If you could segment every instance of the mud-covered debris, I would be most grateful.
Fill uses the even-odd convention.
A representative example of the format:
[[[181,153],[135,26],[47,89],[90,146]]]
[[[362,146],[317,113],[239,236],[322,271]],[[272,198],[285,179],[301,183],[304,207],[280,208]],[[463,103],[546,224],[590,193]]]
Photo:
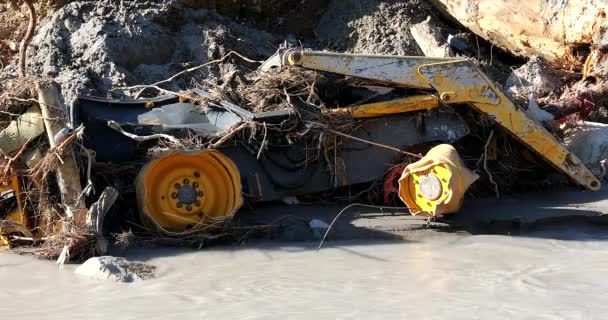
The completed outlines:
[[[528,62],[519,68],[513,71],[507,80],[505,86],[507,90],[514,94],[520,96],[527,97],[531,94],[534,94],[536,98],[542,98],[550,94],[554,94],[558,92],[569,78],[571,80],[573,76],[556,69],[550,65],[548,61],[543,58],[534,55]]]
[[[433,20],[431,16],[428,16],[427,19],[420,23],[411,26],[410,31],[413,37],[423,52],[425,56],[445,58],[456,56],[455,55],[450,46],[445,40],[440,29],[436,26],[437,22]]]
[[[121,257],[104,256],[98,257],[90,258],[75,270],[77,274],[99,280],[108,280],[116,282],[134,282],[148,279],[153,277],[156,267],[145,263],[130,261]]]
[[[578,122],[576,126],[567,130],[566,135],[565,142],[568,147],[583,163],[597,175],[605,175],[606,168],[601,162],[608,159],[608,149],[605,147],[608,146],[608,125],[600,123],[588,122]]]
[[[184,7],[177,1],[122,1],[118,3],[109,0],[97,1],[75,1],[64,6],[42,23],[28,50],[28,70],[44,76],[53,77],[61,86],[65,101],[70,103],[80,94],[106,96],[112,87],[134,84],[151,83],[161,80],[186,68],[214,60],[233,49],[252,58],[261,58],[274,52],[274,37],[265,32],[251,29],[224,18],[209,10]],[[174,90],[185,89],[190,83],[190,76],[173,82],[167,89]],[[207,69],[194,75],[202,78],[213,76],[215,71]],[[113,92],[116,96],[121,96],[120,92]]]
[[[329,49],[340,51],[349,51],[357,53],[409,55],[419,55],[423,54],[414,39],[408,31],[411,25],[424,21],[428,15],[433,13],[432,5],[425,1],[416,0],[404,2],[398,1],[363,0],[333,0],[329,5],[314,31],[318,41]]]

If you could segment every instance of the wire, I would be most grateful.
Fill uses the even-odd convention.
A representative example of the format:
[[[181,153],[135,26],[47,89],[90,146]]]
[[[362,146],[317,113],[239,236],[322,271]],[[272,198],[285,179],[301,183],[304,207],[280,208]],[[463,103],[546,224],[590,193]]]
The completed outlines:
[[[354,203],[345,207],[338,213],[330,224],[321,241],[316,251],[317,252],[319,252],[323,245],[330,231],[335,223],[344,212],[353,207],[357,206],[369,208],[384,209],[401,210],[405,209],[409,210],[409,207],[396,207],[380,206],[368,205],[360,203]]]

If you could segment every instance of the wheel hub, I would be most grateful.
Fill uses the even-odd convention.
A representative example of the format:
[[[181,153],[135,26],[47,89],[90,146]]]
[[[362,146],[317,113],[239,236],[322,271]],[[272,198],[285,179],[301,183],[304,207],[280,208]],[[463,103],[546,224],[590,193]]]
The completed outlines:
[[[182,231],[189,230],[195,226],[200,228],[222,219],[230,218],[242,204],[242,198],[240,180],[240,174],[235,164],[227,157],[215,150],[204,150],[193,152],[174,152],[147,164],[141,170],[136,183],[136,189],[140,211],[147,227],[154,227],[162,232],[171,231]]]
[[[442,194],[443,190],[441,182],[439,178],[433,173],[429,173],[421,177],[420,182],[420,192],[426,199],[431,200],[437,200]]]
[[[182,186],[178,191],[178,197],[179,201],[185,204],[194,204],[197,198],[197,192],[193,187],[189,186]]]

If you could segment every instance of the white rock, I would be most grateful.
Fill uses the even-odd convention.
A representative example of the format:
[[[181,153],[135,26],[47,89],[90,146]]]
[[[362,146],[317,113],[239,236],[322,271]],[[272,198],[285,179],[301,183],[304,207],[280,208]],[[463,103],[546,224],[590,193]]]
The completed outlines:
[[[100,280],[109,280],[117,282],[132,282],[150,278],[156,267],[139,262],[132,262],[120,257],[106,256],[91,258],[84,263],[75,270],[77,274]]]
[[[566,130],[565,144],[583,163],[597,175],[602,175],[602,170],[601,163],[604,159],[608,159],[608,125],[600,123],[588,122],[577,122],[577,128]]]
[[[550,121],[554,120],[554,116],[550,113],[544,110],[540,109],[533,94],[530,94],[529,100],[528,109],[527,111],[530,116],[537,121],[542,123],[543,122]]]
[[[429,57],[437,57],[446,58],[455,56],[451,48],[444,40],[441,34],[441,31],[432,20],[431,16],[428,16],[426,20],[420,23],[412,25],[410,28],[410,33],[424,54]]]
[[[321,220],[317,219],[312,219],[309,223],[309,227],[310,227],[314,234],[315,238],[319,239],[323,239],[322,238],[329,227],[329,225],[325,222]]]

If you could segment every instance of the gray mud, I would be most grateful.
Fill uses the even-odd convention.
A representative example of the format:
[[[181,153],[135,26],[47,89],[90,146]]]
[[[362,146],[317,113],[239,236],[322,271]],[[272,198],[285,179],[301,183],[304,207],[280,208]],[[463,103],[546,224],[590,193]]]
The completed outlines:
[[[436,15],[430,4],[424,1],[334,0],[330,2],[306,1],[270,7],[266,6],[249,8],[249,15],[243,16],[243,10],[236,6],[212,2],[168,0],[153,1],[115,0],[73,1],[42,20],[28,51],[28,73],[52,78],[61,85],[64,98],[69,105],[78,95],[126,97],[125,93],[109,89],[124,86],[153,83],[167,78],[182,70],[217,59],[232,50],[253,59],[263,60],[273,54],[285,38],[295,45],[303,44],[314,49],[376,54],[421,55],[421,51],[410,34],[409,27],[424,20],[429,15]],[[180,78],[163,87],[170,90],[181,90],[189,88],[206,79],[220,78],[234,68],[234,64],[226,69],[217,67],[207,68]],[[0,77],[16,76],[16,65],[7,65],[0,73]],[[446,38],[450,28],[439,19],[435,19]]]
[[[54,78],[61,86],[66,103],[72,101],[79,95],[108,95],[108,90],[114,87],[138,84],[149,84],[166,78],[184,69],[220,58],[229,51],[234,50],[254,59],[260,59],[271,55],[275,50],[274,44],[278,41],[271,34],[243,26],[204,8],[191,8],[183,6],[177,1],[127,1],[103,0],[99,1],[77,1],[64,6],[42,23],[32,43],[28,60],[30,73]],[[212,69],[193,74],[170,84],[166,89],[177,90],[192,86],[191,77],[200,79],[215,76]]]
[[[329,5],[325,13],[320,20],[315,30],[317,40],[331,50],[371,54],[418,55],[424,55],[411,35],[409,30],[411,25],[424,21],[428,15],[434,15],[432,6],[428,2],[416,0],[410,1],[346,0],[334,0]],[[435,27],[447,27],[440,24]]]

